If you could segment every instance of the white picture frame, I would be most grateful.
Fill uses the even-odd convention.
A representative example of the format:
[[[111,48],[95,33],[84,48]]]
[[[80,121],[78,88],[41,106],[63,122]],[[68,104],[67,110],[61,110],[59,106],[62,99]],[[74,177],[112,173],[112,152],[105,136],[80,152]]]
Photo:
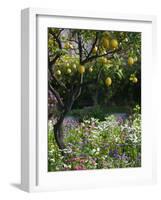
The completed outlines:
[[[58,10],[29,8],[22,10],[21,16],[21,67],[22,65],[21,74],[21,145],[21,185],[22,189],[29,192],[42,191],[51,191],[67,189],[72,189],[104,187],[115,185],[129,184],[133,185],[138,184],[152,184],[156,182],[156,168],[155,133],[152,134],[151,130],[154,123],[153,114],[153,105],[152,96],[147,92],[152,88],[148,84],[148,80],[151,74],[150,66],[153,62],[153,70],[155,70],[155,60],[156,52],[155,48],[156,40],[156,16],[132,15],[114,14],[98,12],[92,12],[68,10]],[[108,22],[111,24],[111,29],[121,30],[123,28],[134,31],[138,30],[142,31],[145,39],[143,49],[143,66],[142,70],[144,71],[142,89],[144,90],[142,104],[144,106],[143,111],[143,152],[145,159],[143,162],[143,167],[140,169],[136,169],[92,170],[64,172],[54,172],[49,174],[46,170],[47,160],[47,134],[39,130],[45,130],[46,126],[45,115],[46,110],[40,109],[41,105],[47,105],[47,100],[42,100],[39,102],[40,97],[45,94],[47,81],[47,77],[41,63],[45,64],[47,53],[44,55],[47,43],[45,43],[45,29],[50,26],[62,27],[83,28],[87,27],[91,28],[100,29]],[[146,63],[147,68],[143,68]],[[41,92],[38,92],[41,86]]]

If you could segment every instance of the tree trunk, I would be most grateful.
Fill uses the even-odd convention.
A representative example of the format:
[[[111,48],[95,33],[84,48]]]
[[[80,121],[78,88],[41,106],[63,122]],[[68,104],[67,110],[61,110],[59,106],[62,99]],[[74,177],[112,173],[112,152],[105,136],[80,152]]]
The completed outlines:
[[[53,127],[55,139],[58,146],[61,151],[63,156],[65,156],[68,154],[64,152],[64,148],[65,149],[67,148],[64,142],[64,138],[63,125],[63,121],[68,112],[70,112],[73,104],[76,99],[78,98],[81,93],[81,85],[76,93],[76,95],[72,90],[68,97],[65,103],[65,107],[64,110],[61,111],[61,113],[60,117],[57,122]],[[83,79],[83,75],[81,75],[81,79],[80,81],[82,84]]]
[[[98,74],[96,83],[95,88],[95,93],[93,97],[93,102],[94,106],[97,106],[98,104],[98,97],[99,87],[99,83],[102,71],[103,68],[101,68]]]
[[[56,142],[60,150],[62,150],[62,155],[64,155],[64,154],[63,150],[67,147],[66,146],[64,142],[64,138],[63,127],[63,123],[64,117],[62,117],[62,118],[58,120],[58,122],[54,125],[53,129],[54,127],[54,134]]]

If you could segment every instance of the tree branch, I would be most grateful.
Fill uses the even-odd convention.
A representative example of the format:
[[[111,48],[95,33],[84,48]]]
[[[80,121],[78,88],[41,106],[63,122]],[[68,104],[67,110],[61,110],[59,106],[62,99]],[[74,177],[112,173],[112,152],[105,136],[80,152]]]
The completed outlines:
[[[77,41],[73,39],[70,39],[67,41],[72,42],[78,44],[78,41]]]
[[[52,29],[49,29],[49,33],[53,36],[58,44],[60,50],[61,48],[62,50],[62,44],[60,39],[59,38],[60,33],[64,30],[62,28],[58,34],[57,36]]]
[[[97,58],[105,56],[112,57],[112,54],[116,53],[120,51],[121,51],[121,47],[120,49],[111,50],[104,54],[96,55],[94,55],[90,57],[89,58],[84,60],[83,62],[82,60],[82,64],[84,64],[94,59],[98,59]]]
[[[85,47],[84,43],[82,43],[82,49],[84,52],[84,54],[87,58],[88,53],[87,49]]]
[[[97,42],[98,38],[98,32],[96,32],[96,36],[91,48],[87,56],[83,62],[86,63],[92,53],[93,49],[95,46]]]
[[[62,101],[60,96],[58,92],[52,87],[50,83],[48,83],[48,87],[53,94],[56,98],[60,106],[60,107],[64,108],[64,104],[63,101]]]
[[[76,91],[75,91],[73,96],[74,100],[75,101],[80,95],[82,90],[83,78],[83,74],[81,74],[80,79],[80,83],[78,87],[77,89],[76,87]]]
[[[77,32],[78,42],[78,46],[80,59],[80,65],[82,62],[82,46],[81,35],[79,31]]]
[[[50,61],[50,56],[48,54],[48,63],[50,66],[54,65],[58,58],[59,60],[60,56],[61,55],[56,54],[58,55],[54,55],[56,56],[53,58],[54,59]]]
[[[61,80],[60,82],[54,74],[53,74],[51,66],[48,67],[48,68],[50,75],[50,76],[52,80],[51,80],[54,85],[56,83],[65,90],[68,91],[67,87],[65,86],[66,85],[61,82]]]

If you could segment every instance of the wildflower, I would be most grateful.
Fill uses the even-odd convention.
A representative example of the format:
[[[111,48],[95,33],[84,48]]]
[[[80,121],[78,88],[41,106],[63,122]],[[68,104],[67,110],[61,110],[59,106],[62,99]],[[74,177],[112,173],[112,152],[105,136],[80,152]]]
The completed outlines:
[[[80,165],[75,166],[73,169],[76,170],[85,170],[86,168],[87,167]]]

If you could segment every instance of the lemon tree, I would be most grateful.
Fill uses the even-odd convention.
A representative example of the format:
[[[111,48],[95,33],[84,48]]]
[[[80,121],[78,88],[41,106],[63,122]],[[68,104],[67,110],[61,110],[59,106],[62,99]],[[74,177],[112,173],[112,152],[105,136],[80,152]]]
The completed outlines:
[[[72,108],[74,102],[80,98],[84,88],[88,89],[87,94],[93,96],[93,100],[97,105],[98,99],[98,94],[99,90],[106,94],[106,90],[118,92],[120,85],[127,84],[134,84],[136,85],[140,83],[139,72],[140,74],[141,54],[141,34],[136,32],[127,32],[105,31],[71,29],[56,28],[48,28],[48,92],[53,95],[56,102],[58,113],[56,117],[55,123],[53,123],[55,138],[59,148],[63,151],[66,147],[64,143],[63,132],[63,121],[65,117]],[[53,117],[55,113],[47,112],[50,113],[49,119]],[[53,105],[52,99],[50,95],[50,104]]]

